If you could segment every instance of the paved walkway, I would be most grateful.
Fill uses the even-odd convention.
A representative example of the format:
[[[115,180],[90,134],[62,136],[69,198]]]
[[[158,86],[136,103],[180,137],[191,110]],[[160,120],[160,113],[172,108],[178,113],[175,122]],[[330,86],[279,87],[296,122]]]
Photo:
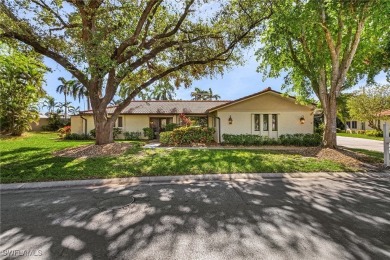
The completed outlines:
[[[290,179],[211,181],[186,184],[153,183],[131,186],[56,188],[39,190],[7,191],[1,193],[1,210],[0,259],[188,259],[232,260],[251,259],[390,259],[390,178],[367,177]]]

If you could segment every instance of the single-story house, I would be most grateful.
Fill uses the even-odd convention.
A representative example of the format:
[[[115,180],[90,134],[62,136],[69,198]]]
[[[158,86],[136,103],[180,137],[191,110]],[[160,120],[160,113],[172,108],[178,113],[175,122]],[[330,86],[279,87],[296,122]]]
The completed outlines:
[[[354,120],[348,119],[346,122],[346,129],[347,131],[356,130],[372,130],[374,129],[369,126],[368,127],[368,122],[358,121],[360,120]],[[390,125],[390,110],[385,110],[380,113],[380,117],[381,116],[385,119],[379,120],[377,121],[379,122],[375,122],[381,129],[383,128],[383,124],[387,122],[388,125]]]
[[[210,127],[217,129],[214,137],[216,142],[223,142],[223,134],[253,134],[265,136],[272,138],[278,138],[281,134],[313,133],[314,129],[313,120],[315,105],[302,105],[297,103],[295,98],[291,96],[286,96],[279,92],[268,88],[264,90],[232,101],[132,101],[130,105],[124,109],[118,118],[115,127],[122,128],[122,132],[143,132],[143,128],[150,127],[154,129],[156,133],[163,131],[167,123],[181,123],[180,114],[184,114],[187,117],[194,119],[198,118]],[[95,127],[91,110],[86,110],[75,116],[71,116],[71,125],[72,133],[88,133]],[[109,107],[107,110],[108,115],[114,111],[115,107]]]

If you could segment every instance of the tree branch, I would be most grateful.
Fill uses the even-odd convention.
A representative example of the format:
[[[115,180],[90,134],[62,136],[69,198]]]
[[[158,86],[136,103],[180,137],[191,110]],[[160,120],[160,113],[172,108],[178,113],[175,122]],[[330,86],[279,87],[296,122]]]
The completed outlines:
[[[22,42],[33,47],[35,51],[54,60],[69,71],[76,78],[82,83],[86,86],[88,85],[88,78],[70,62],[64,57],[61,55],[50,50],[46,47],[43,46],[37,41],[28,36],[19,34],[14,32],[7,32],[0,34],[0,38],[4,37],[7,38],[12,38]]]
[[[135,30],[132,36],[121,43],[117,49],[115,49],[114,54],[113,52],[112,58],[118,59],[120,57],[127,47],[136,44],[136,41],[147,19],[149,14],[151,11],[153,7],[157,2],[157,0],[150,0],[143,11],[141,16],[138,22]]]

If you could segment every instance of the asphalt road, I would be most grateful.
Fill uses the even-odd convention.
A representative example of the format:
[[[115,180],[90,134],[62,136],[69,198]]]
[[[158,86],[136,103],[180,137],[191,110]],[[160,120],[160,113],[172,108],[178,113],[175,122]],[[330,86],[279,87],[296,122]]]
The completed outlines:
[[[195,184],[155,184],[151,185],[75,188],[1,192],[1,221],[0,258],[12,258],[17,255],[22,259],[212,259],[390,259],[390,178],[368,178],[308,179],[279,179],[258,181],[206,182]]]
[[[339,146],[343,146],[349,148],[363,149],[382,152],[384,151],[384,145],[383,141],[374,140],[359,138],[337,136],[337,143]]]

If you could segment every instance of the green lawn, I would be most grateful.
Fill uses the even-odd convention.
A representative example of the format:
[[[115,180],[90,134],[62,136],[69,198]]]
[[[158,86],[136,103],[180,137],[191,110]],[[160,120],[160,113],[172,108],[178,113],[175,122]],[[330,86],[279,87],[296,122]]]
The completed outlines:
[[[349,150],[360,153],[370,156],[373,161],[377,163],[383,163],[384,159],[384,153],[382,152],[367,150],[363,149],[349,148],[347,149]]]
[[[116,157],[105,157],[82,159],[53,157],[52,152],[59,149],[91,143],[91,141],[66,141],[58,140],[55,133],[28,133],[25,137],[0,140],[1,154],[0,162],[2,183],[40,181],[120,177],[169,175],[202,174],[209,173],[289,172],[334,171],[348,171],[353,170],[341,164],[326,160],[321,160],[290,154],[284,154],[280,152],[261,150],[207,150],[171,149],[148,149],[132,148],[123,155]]]
[[[351,137],[358,138],[368,139],[372,140],[376,140],[383,141],[383,137],[379,137],[369,136],[362,134],[358,134],[342,133],[337,133],[337,136]]]

